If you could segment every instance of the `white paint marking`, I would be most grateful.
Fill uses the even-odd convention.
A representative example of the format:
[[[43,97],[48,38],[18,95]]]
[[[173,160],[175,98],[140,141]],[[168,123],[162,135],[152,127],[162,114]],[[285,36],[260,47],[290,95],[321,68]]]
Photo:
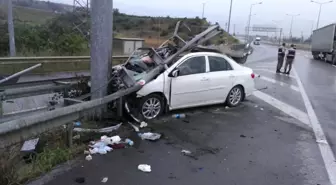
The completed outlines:
[[[257,70],[258,72],[258,70],[263,71],[274,74],[286,76],[290,77],[295,79],[295,77],[291,75],[287,75],[283,73],[277,73],[274,71],[268,69],[254,68],[253,69],[253,70]]]
[[[319,122],[315,112],[308,97],[301,81],[295,69],[296,68],[293,68],[294,76],[296,77],[305,106],[307,110],[309,120],[314,132],[323,160],[328,174],[331,185],[336,185],[336,161],[330,146],[326,138],[323,130],[320,123]]]
[[[253,94],[256,97],[262,100],[278,109],[292,117],[300,121],[306,125],[310,127],[309,121],[308,117],[306,113],[298,109],[287,104],[276,99],[271,96],[264,93],[260,91],[254,91]]]
[[[289,87],[293,90],[298,91],[296,92],[300,92],[299,88],[296,86],[287,84],[280,81],[275,80],[267,77],[263,76],[260,75],[260,79],[276,84],[280,84],[278,85],[285,87]],[[255,74],[258,75],[260,74]]]

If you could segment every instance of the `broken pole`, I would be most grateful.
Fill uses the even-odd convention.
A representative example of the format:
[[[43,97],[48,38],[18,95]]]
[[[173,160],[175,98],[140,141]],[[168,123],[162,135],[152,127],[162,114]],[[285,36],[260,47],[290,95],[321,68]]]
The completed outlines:
[[[7,15],[8,21],[7,19],[8,28],[9,38],[9,42],[10,56],[12,57],[16,56],[16,52],[15,39],[14,28],[13,17],[12,0],[7,0],[8,10]]]
[[[95,0],[91,2],[91,20],[90,49],[91,61],[90,65],[91,79],[91,87],[92,99],[102,98],[107,95],[108,82],[111,76],[112,64],[111,60],[112,56],[112,47],[113,25],[113,0]],[[106,105],[104,107],[97,109],[94,115],[97,119],[102,117],[102,113],[106,110]]]

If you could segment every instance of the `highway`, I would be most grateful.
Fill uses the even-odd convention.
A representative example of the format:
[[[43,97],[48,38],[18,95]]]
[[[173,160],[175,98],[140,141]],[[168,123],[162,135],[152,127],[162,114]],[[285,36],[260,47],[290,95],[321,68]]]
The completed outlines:
[[[176,111],[172,113],[187,113],[187,119],[174,119],[169,115],[150,123],[151,131],[163,133],[164,137],[158,142],[143,141],[131,130],[127,130],[121,137],[129,137],[136,143],[133,148],[118,150],[106,155],[94,155],[92,161],[83,161],[71,170],[58,176],[46,184],[51,185],[62,184],[66,185],[75,184],[75,179],[81,177],[85,178],[85,184],[96,185],[106,176],[110,179],[104,184],[123,184],[127,185],[138,184],[167,184],[221,185],[226,184],[249,185],[253,184],[264,185],[276,184],[315,185],[336,185],[336,162],[334,156],[336,152],[336,95],[336,68],[329,64],[319,61],[314,61],[308,51],[298,51],[294,64],[295,68],[289,76],[275,73],[277,48],[273,46],[261,45],[255,47],[254,53],[250,57],[245,65],[251,67],[260,77],[256,79],[256,87],[263,90],[257,91],[239,107],[226,109],[223,105]],[[147,174],[137,170],[138,164],[148,164],[152,166],[152,172]],[[191,156],[182,155],[180,150],[191,150]],[[43,178],[39,182],[47,180]]]

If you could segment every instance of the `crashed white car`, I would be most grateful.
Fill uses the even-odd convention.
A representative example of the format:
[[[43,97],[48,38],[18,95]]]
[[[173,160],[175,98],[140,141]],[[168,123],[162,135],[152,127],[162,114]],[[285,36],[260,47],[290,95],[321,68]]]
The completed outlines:
[[[156,118],[165,111],[167,106],[171,110],[214,104],[227,103],[227,105],[233,107],[239,105],[244,98],[250,95],[255,88],[255,84],[254,79],[255,75],[251,69],[237,64],[234,60],[227,56],[222,54],[210,52],[198,52],[185,55],[168,68],[156,78],[143,86],[140,90],[135,93],[138,100],[138,109],[143,117],[148,120]]]

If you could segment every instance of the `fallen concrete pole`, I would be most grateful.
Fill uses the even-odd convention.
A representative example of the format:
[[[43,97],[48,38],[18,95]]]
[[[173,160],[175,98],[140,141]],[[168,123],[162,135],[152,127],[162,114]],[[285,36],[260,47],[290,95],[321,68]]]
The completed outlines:
[[[39,63],[41,64],[37,64],[33,66],[21,71],[7,77],[4,77],[6,78],[0,80],[0,84],[4,83],[12,79],[20,76],[26,73],[35,69],[36,68],[41,66],[43,64]]]

